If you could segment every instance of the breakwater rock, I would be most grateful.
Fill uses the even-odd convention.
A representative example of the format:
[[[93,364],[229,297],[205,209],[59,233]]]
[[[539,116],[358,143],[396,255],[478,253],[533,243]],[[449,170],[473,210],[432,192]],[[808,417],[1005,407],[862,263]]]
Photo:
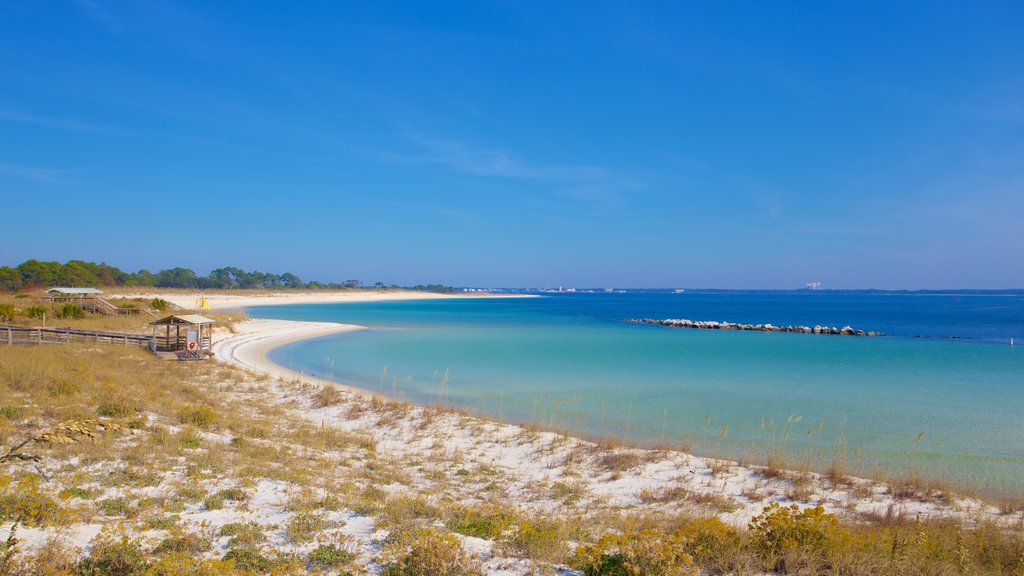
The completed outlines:
[[[679,328],[756,331],[835,335],[860,336],[885,336],[882,332],[860,330],[847,326],[841,328],[825,326],[777,326],[770,324],[743,324],[727,322],[707,321],[696,321],[684,319],[665,319],[631,318],[625,322],[651,324]]]

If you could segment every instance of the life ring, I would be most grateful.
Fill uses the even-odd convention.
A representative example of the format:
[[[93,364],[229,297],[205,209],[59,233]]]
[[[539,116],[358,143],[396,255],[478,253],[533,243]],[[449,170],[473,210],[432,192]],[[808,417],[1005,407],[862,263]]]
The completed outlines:
[[[192,352],[198,351],[199,347],[197,342],[195,341],[189,341],[186,346],[186,350]]]

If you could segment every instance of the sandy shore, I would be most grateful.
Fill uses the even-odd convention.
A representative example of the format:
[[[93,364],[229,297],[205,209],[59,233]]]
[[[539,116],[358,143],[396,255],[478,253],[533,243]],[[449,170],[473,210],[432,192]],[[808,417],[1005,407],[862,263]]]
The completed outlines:
[[[434,435],[421,433],[410,435],[416,439],[379,437],[400,460],[417,451],[409,446],[426,438],[444,438],[443,443],[468,453],[475,453],[490,466],[498,466],[526,483],[566,475],[564,468],[578,468],[589,472],[584,474],[587,490],[620,505],[635,505],[638,494],[684,486],[686,490],[734,502],[735,509],[718,515],[725,521],[741,526],[770,502],[791,503],[797,501],[792,495],[795,477],[808,485],[809,500],[823,504],[828,511],[842,515],[854,513],[881,514],[893,507],[901,514],[927,518],[944,517],[969,518],[977,514],[998,518],[999,512],[977,500],[963,499],[954,503],[927,499],[909,501],[894,497],[888,486],[863,479],[849,477],[847,486],[837,487],[818,474],[803,472],[787,473],[775,478],[766,478],[759,467],[692,455],[681,451],[622,448],[648,465],[610,480],[596,465],[555,465],[533,461],[533,451],[544,453],[544,446],[565,444],[567,452],[577,448],[596,453],[603,450],[591,442],[548,432],[533,441],[520,453],[514,454],[492,438],[481,438],[471,431],[487,426],[499,438],[518,437],[528,433],[520,425],[492,422],[460,413],[450,413],[443,432]],[[362,326],[317,322],[252,319],[235,324],[235,333],[215,337],[214,352],[218,360],[287,381],[318,386],[336,386],[358,398],[374,397],[374,393],[293,371],[275,364],[267,358],[267,353],[275,347],[300,340],[366,328]],[[729,470],[723,476],[719,469]]]
[[[289,343],[340,333],[366,329],[365,326],[324,322],[310,322],[264,319],[254,319],[239,323],[234,326],[235,334],[223,333],[215,337],[212,351],[217,359],[263,374],[286,380],[299,380],[319,385],[328,384],[341,387],[352,393],[364,393],[361,390],[326,381],[298,372],[286,368],[270,361],[266,355],[273,349]]]
[[[534,297],[530,295],[475,293],[465,293],[447,294],[401,290],[367,291],[282,291],[271,292],[251,291],[204,291],[209,309],[222,311],[273,305],[356,302],[392,301],[401,300],[425,300],[471,298],[511,298]],[[168,291],[155,289],[150,291],[117,293],[112,295],[122,298],[138,298],[147,299],[160,298],[186,309],[194,309],[199,291]]]

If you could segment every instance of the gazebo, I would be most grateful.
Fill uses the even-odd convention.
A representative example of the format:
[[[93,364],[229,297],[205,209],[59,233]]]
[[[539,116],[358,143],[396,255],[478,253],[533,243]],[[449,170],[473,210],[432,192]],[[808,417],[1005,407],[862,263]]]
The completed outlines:
[[[185,314],[168,316],[150,323],[153,328],[153,336],[157,351],[183,353],[193,358],[200,358],[211,353],[213,319],[196,314]],[[161,325],[165,328],[163,336],[159,334],[158,329]],[[170,334],[173,326],[175,334]]]

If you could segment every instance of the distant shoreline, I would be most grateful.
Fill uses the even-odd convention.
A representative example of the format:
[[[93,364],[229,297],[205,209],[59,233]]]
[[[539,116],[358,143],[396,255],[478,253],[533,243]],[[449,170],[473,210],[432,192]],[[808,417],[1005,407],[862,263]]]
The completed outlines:
[[[245,308],[278,305],[392,301],[448,299],[512,298],[535,297],[527,294],[459,293],[441,293],[394,290],[372,291],[368,290],[334,291],[251,291],[238,290],[228,291],[212,290],[206,291],[193,289],[181,290],[124,290],[112,291],[111,295],[121,298],[161,299],[187,310],[196,308],[196,298],[203,294],[209,310],[224,311],[241,310]]]

